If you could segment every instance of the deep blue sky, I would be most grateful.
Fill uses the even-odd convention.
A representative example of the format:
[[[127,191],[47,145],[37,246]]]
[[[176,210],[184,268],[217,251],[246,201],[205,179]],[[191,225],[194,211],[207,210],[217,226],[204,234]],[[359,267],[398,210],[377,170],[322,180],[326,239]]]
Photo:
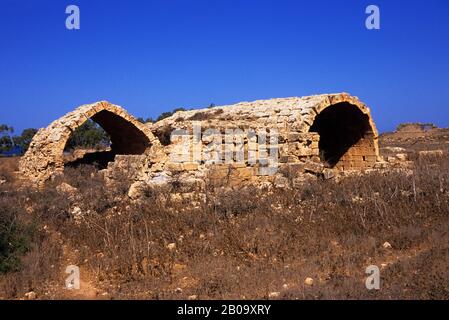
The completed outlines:
[[[345,91],[358,96],[370,107],[380,131],[393,129],[398,123],[408,121],[433,122],[441,126],[449,126],[449,0],[408,1],[398,0],[373,1],[343,0],[286,1],[238,0],[162,0],[158,1],[64,0],[0,0],[0,122],[14,126],[18,132],[27,127],[42,127],[79,105],[105,99],[123,106],[135,116],[152,117],[176,107],[204,107],[212,103],[218,105],[276,97],[296,96]],[[370,4],[379,5],[381,12],[381,31],[370,31],[365,28],[365,7]],[[79,5],[81,13],[81,30],[73,31],[65,29],[65,7],[70,4]]]

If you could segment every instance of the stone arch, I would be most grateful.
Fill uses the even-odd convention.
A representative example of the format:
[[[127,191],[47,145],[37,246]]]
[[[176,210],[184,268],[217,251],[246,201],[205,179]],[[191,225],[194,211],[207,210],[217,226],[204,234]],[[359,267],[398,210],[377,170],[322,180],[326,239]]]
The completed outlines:
[[[316,106],[310,118],[307,131],[312,132],[317,132],[320,137],[319,143],[320,157],[329,167],[344,170],[371,168],[379,159],[378,140],[378,132],[371,116],[369,108],[356,98],[345,94],[331,95],[321,103]]]
[[[21,160],[19,166],[22,176],[35,183],[40,184],[51,178],[54,174],[63,171],[64,167],[64,159],[63,155],[66,144],[71,134],[87,120],[91,119],[99,124],[109,135],[111,139],[111,148],[115,154],[142,154],[149,153],[151,148],[160,146],[159,141],[146,126],[129,114],[122,108],[105,101],[101,101],[92,104],[80,106],[78,108],[53,122],[46,129],[40,129],[33,139],[27,151]]]

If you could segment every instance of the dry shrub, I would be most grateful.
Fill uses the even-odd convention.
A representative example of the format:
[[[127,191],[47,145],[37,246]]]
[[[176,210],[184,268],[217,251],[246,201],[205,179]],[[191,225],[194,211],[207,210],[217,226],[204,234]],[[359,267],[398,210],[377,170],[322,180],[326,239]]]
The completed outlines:
[[[215,109],[214,111],[202,112],[198,112],[196,113],[187,120],[192,121],[203,121],[207,120],[212,119],[217,116],[223,113],[224,113],[223,109]]]

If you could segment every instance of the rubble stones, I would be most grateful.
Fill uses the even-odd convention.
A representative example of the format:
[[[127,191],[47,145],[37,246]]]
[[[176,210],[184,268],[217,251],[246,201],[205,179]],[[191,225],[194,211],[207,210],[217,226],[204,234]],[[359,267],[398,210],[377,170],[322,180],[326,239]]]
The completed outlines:
[[[308,286],[312,286],[314,282],[314,280],[312,278],[308,277],[304,280],[304,284]]]
[[[56,187],[56,191],[57,191],[64,194],[71,195],[78,191],[77,188],[73,187],[70,185],[64,182],[62,183]]]

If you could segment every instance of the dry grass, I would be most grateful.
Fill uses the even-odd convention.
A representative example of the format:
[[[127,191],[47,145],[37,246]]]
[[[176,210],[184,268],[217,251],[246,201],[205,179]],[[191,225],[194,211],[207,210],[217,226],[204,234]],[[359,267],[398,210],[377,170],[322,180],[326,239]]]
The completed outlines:
[[[2,180],[6,182],[13,182],[14,180],[14,172],[18,171],[18,166],[19,158],[17,157],[0,157],[0,180]]]
[[[264,299],[275,290],[285,299],[387,298],[400,299],[449,299],[449,279],[446,275],[449,258],[449,163],[442,159],[418,160],[412,175],[399,171],[374,173],[346,178],[341,181],[316,181],[300,189],[267,191],[253,188],[207,195],[205,204],[194,206],[188,201],[174,202],[171,195],[176,187],[148,191],[143,202],[131,202],[126,196],[127,185],[105,186],[100,176],[91,168],[86,166],[67,170],[65,175],[44,190],[10,189],[8,183],[0,186],[2,194],[0,204],[3,210],[10,212],[25,226],[33,225],[35,230],[28,253],[23,256],[20,270],[0,276],[0,296],[7,298],[21,298],[26,291],[33,290],[41,297],[60,297],[61,293],[51,288],[64,285],[65,254],[63,248],[76,251],[75,262],[91,274],[96,287],[108,292],[111,298],[182,299],[195,294],[201,299]],[[368,291],[365,287],[365,267],[385,264],[381,271],[381,291]],[[71,196],[57,192],[55,187],[64,179],[79,190]],[[312,287],[303,285],[306,276],[315,279]],[[393,249],[383,249],[382,244],[387,240]],[[73,215],[74,207],[79,207],[81,215]]]

